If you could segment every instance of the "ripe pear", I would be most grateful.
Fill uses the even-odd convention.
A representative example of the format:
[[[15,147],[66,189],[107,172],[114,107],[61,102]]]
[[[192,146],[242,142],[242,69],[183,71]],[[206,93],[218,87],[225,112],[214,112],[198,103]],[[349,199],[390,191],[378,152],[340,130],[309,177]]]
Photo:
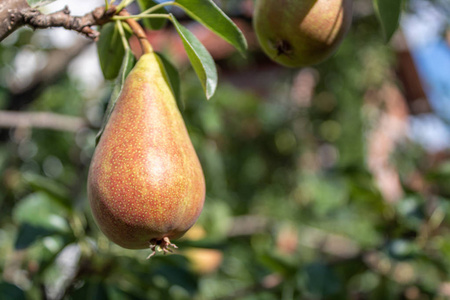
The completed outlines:
[[[132,249],[155,248],[159,246],[167,252],[172,240],[181,237],[197,220],[202,210],[205,196],[205,183],[202,169],[173,95],[167,81],[159,58],[153,53],[143,54],[129,74],[92,158],[88,178],[88,196],[93,215],[102,232],[113,242],[125,248]]]
[[[298,67],[316,64],[328,58],[339,46],[351,25],[353,0],[257,0],[254,13],[253,24],[259,43],[266,54],[274,61],[288,67]]]

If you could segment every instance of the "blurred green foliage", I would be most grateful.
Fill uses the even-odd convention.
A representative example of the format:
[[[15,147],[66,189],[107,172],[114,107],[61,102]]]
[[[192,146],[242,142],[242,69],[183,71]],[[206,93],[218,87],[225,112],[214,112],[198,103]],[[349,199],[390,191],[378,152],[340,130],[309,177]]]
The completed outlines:
[[[295,103],[292,90],[300,70],[289,70],[270,65],[273,71],[257,75],[266,78],[260,90],[234,85],[229,70],[223,72],[216,94],[208,103],[192,70],[181,72],[182,93],[185,106],[182,113],[203,167],[207,185],[207,196],[204,210],[196,226],[177,242],[179,250],[173,255],[158,255],[147,261],[148,250],[125,250],[109,242],[99,231],[90,213],[85,186],[90,157],[93,153],[97,128],[84,128],[75,133],[29,128],[11,129],[0,145],[0,299],[257,299],[444,299],[450,273],[450,191],[447,184],[450,174],[448,161],[436,167],[428,163],[428,152],[407,139],[396,147],[391,160],[399,174],[405,193],[401,200],[391,204],[383,197],[368,166],[368,133],[376,124],[376,117],[366,111],[364,100],[368,91],[379,89],[385,82],[394,82],[395,55],[390,47],[385,45],[375,16],[371,14],[358,19],[338,52],[327,62],[307,71],[315,77],[317,85],[308,105]],[[91,101],[83,92],[83,87],[70,76],[64,76],[47,88],[26,109],[30,111],[50,111],[68,115],[85,116],[90,108],[100,119],[108,94]],[[238,64],[240,72],[259,72],[261,53],[253,52],[246,61],[238,55],[220,63],[223,69]],[[7,74],[8,65],[32,36],[24,30],[14,45],[0,46],[3,74]],[[409,188],[407,182],[412,173],[420,173],[428,187],[425,192]],[[6,107],[9,92],[1,79],[0,106]]]

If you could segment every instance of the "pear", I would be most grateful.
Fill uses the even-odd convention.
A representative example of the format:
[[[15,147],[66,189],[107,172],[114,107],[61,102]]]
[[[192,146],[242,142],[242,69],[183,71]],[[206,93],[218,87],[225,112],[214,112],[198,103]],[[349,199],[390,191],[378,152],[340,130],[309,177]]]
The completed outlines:
[[[150,248],[154,250],[159,245],[166,253],[171,240],[181,237],[197,220],[202,210],[205,196],[205,183],[202,169],[173,95],[167,81],[160,61],[155,53],[147,53],[142,56],[128,76],[91,161],[88,178],[88,196],[93,215],[101,231],[113,242],[125,248],[132,249]]]
[[[253,24],[259,43],[266,54],[275,62],[288,67],[300,67],[320,63],[334,53],[344,38],[351,24],[352,14],[352,0],[257,0],[254,12]]]

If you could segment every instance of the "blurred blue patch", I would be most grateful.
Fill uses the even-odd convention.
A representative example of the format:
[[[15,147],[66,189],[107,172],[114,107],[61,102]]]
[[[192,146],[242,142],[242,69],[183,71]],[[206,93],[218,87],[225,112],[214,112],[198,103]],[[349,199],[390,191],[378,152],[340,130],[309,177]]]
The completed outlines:
[[[442,39],[441,39],[413,48],[412,53],[417,65],[418,70],[424,82],[425,88],[426,91],[432,106],[437,114],[445,119],[450,120],[450,48],[446,42]]]

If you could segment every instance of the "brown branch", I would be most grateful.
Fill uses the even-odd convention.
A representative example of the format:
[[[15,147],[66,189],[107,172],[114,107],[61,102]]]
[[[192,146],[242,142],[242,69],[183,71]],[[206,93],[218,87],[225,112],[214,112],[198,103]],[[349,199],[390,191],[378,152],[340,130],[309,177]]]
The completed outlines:
[[[130,26],[133,31],[134,34],[138,39],[140,43],[141,49],[144,54],[153,52],[153,51],[152,47],[148,40],[145,32],[141,25],[135,20],[130,18],[131,19],[126,19],[125,22]],[[128,12],[126,10],[122,10],[119,14],[121,16],[130,16]]]
[[[103,7],[98,7],[83,16],[71,16],[67,5],[63,10],[47,15],[43,14],[39,11],[28,6],[20,5],[19,7],[17,3],[21,3],[25,0],[6,0],[5,4],[0,4],[0,17],[2,16],[6,17],[6,21],[2,22],[0,27],[0,42],[14,30],[21,26],[27,25],[35,29],[41,29],[53,27],[62,27],[66,29],[76,31],[94,40],[98,39],[100,33],[90,27],[97,25],[102,25],[110,21],[111,17],[116,13],[116,6],[112,6],[107,10]],[[15,8],[8,8],[9,5]]]
[[[5,38],[19,27],[23,25],[21,21],[20,15],[22,10],[27,9],[31,9],[26,0],[2,0],[0,3],[0,41]]]
[[[81,128],[90,126],[83,118],[46,112],[22,112],[4,111],[0,111],[0,127],[7,128],[13,127],[26,128],[31,127],[35,128],[48,129],[63,131],[76,132]]]

